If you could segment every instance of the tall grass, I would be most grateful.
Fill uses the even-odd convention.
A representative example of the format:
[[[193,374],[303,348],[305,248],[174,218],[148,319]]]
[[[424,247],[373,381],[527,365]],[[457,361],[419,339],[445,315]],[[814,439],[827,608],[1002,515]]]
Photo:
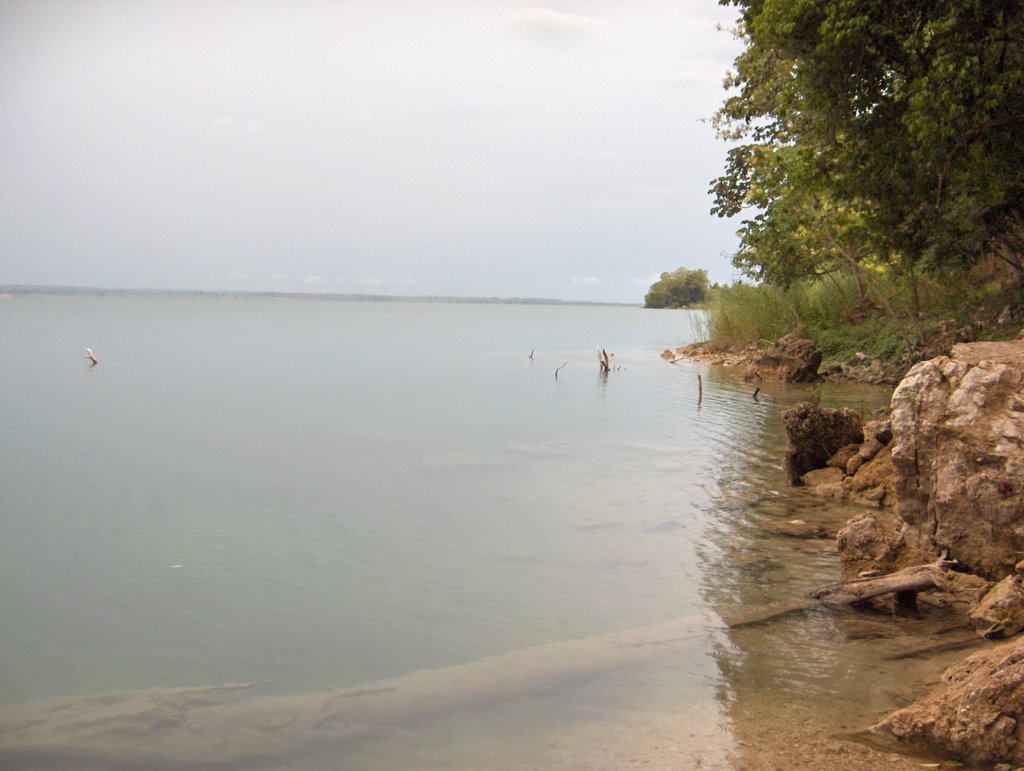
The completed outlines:
[[[793,326],[793,313],[780,290],[768,286],[737,283],[731,286],[719,288],[712,293],[706,305],[707,315],[706,337],[712,346],[723,349],[732,347],[743,346],[763,340],[774,340],[783,335]]]
[[[873,306],[855,324],[851,319],[856,318],[860,299],[855,284],[850,276],[838,275],[796,284],[784,290],[766,285],[737,284],[717,290],[708,302],[707,337],[711,346],[722,349],[766,344],[788,333],[796,333],[815,340],[826,358],[846,360],[861,352],[872,358],[888,359],[897,357],[902,352],[902,339],[896,326]]]
[[[908,360],[928,351],[933,344],[941,346],[951,327],[970,324],[981,339],[1009,339],[1019,331],[1024,313],[1024,281],[952,271],[942,275],[922,276],[895,275],[884,267],[861,266],[866,295],[863,299],[852,276],[843,272],[797,283],[784,290],[778,287],[739,283],[713,290],[706,304],[707,320],[700,331],[711,347],[721,349],[765,344],[791,332],[815,340],[827,360],[851,360],[857,353],[885,361]],[[1016,313],[1014,323],[1009,326],[992,323],[1007,306]]]

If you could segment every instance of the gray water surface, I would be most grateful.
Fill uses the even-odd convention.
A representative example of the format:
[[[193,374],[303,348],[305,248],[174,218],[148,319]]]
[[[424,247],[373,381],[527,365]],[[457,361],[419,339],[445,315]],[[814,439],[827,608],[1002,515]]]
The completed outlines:
[[[623,765],[634,752],[727,763],[736,695],[763,686],[796,698],[829,701],[852,680],[845,639],[827,616],[810,614],[774,630],[729,635],[722,616],[797,597],[836,576],[832,543],[773,537],[771,527],[821,505],[783,487],[780,409],[809,395],[804,387],[779,388],[757,403],[734,374],[692,362],[667,363],[658,354],[692,339],[697,314],[624,307],[116,295],[0,299],[0,690],[8,760],[35,766],[152,766],[494,767]],[[869,411],[888,399],[884,390],[824,390],[818,396]],[[780,667],[776,652],[800,641],[802,656]],[[612,354],[612,373],[599,375],[596,345]],[[86,345],[100,358],[95,368],[83,357]],[[231,683],[245,689],[193,691]]]

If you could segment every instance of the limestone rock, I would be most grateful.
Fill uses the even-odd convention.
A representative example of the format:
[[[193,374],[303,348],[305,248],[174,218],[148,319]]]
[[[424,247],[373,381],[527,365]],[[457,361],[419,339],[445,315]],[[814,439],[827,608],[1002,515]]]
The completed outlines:
[[[1024,579],[1018,574],[1008,576],[994,586],[968,614],[976,631],[980,636],[990,639],[995,639],[1013,636],[1024,628]]]
[[[1016,341],[1008,343],[981,343],[954,346],[954,357],[940,357],[915,365],[895,390],[892,400],[892,454],[897,512],[907,524],[907,541],[927,551],[949,550],[949,555],[984,577],[999,579],[1011,571],[1024,552],[1024,397],[1024,342]]]
[[[772,380],[781,380],[785,382],[815,382],[818,378],[818,371],[822,358],[822,352],[813,341],[790,334],[779,339],[769,348],[759,354],[744,372],[744,379],[749,381]]]
[[[858,414],[850,408],[823,408],[815,404],[804,402],[784,411],[781,415],[786,432],[788,443],[784,465],[790,485],[800,484],[800,477],[809,471],[824,467],[829,459],[840,447],[860,441],[863,431]]]
[[[842,489],[845,498],[873,504],[878,507],[892,507],[895,501],[894,481],[891,446],[882,448],[872,459],[861,464],[854,475],[843,480]]]
[[[934,561],[934,556],[909,546],[905,543],[892,515],[882,516],[873,512],[867,512],[850,519],[837,535],[836,543],[841,565],[842,580],[854,579],[864,573],[888,574],[910,566],[925,564]]]
[[[842,446],[826,463],[826,466],[840,469],[845,471],[847,464],[851,458],[857,455],[860,448],[860,444],[853,443]]]
[[[896,565],[896,556],[904,545],[898,531],[891,526],[886,527],[874,513],[865,513],[852,518],[837,534],[836,542],[841,564],[841,574],[844,581],[854,578],[865,572],[891,573],[898,569]]]
[[[842,492],[842,483],[844,479],[844,474],[842,470],[834,467],[827,467],[809,471],[800,477],[800,484],[813,488],[816,494],[833,497],[840,497]]]
[[[973,574],[950,571],[946,574],[950,592],[935,592],[919,596],[923,605],[948,608],[964,618],[965,625],[968,621],[968,614],[989,591],[992,587],[993,583]]]
[[[1024,638],[1018,641],[980,652],[949,668],[943,676],[948,688],[891,714],[873,729],[909,743],[977,765],[1001,763],[1024,764]]]
[[[864,438],[865,442],[876,440],[883,445],[889,444],[893,438],[891,423],[889,418],[869,420],[864,426]]]

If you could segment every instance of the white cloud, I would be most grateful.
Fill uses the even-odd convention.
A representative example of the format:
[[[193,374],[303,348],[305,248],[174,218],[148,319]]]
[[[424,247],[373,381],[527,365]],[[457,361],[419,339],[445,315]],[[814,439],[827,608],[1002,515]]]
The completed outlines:
[[[247,133],[258,135],[265,135],[271,133],[269,127],[263,121],[257,120],[247,120],[243,125],[243,130]]]
[[[643,196],[661,196],[670,195],[675,192],[673,188],[662,186],[637,187],[636,193]]]
[[[547,8],[526,8],[513,15],[513,22],[526,36],[538,42],[557,47],[574,47],[582,45],[593,45],[599,43],[604,36],[608,28],[607,24],[594,18],[583,15],[563,12]]]
[[[229,272],[229,278],[239,280],[252,280],[252,275],[242,272]]]
[[[676,90],[685,90],[694,89],[705,90],[710,86],[720,85],[725,77],[725,69],[719,70],[678,69],[678,70],[662,72],[652,75],[650,79],[654,84]]]
[[[614,198],[603,196],[598,196],[590,200],[590,205],[595,207],[606,208],[628,209],[639,208],[642,204],[640,200],[636,198],[629,199],[623,198]]]
[[[652,273],[646,278],[642,278],[634,277],[632,280],[635,285],[640,286],[648,287],[660,280],[660,273]]]
[[[574,277],[571,279],[572,283],[585,285],[592,286],[598,285],[602,283],[600,278],[594,277],[586,277],[580,278]]]
[[[255,119],[248,119],[242,120],[233,116],[220,116],[213,119],[212,124],[214,128],[220,131],[237,131],[253,135],[267,135],[271,133],[269,126],[261,120]]]
[[[316,275],[311,275],[307,276],[302,279],[303,283],[310,284],[322,284],[325,282],[325,278],[321,273]]]
[[[666,186],[641,186],[625,192],[618,196],[597,196],[588,201],[591,206],[601,208],[630,209],[638,209],[644,207],[650,207],[656,203],[660,203],[670,196],[674,196],[677,190]]]
[[[390,285],[407,286],[413,285],[417,283],[416,279],[409,277],[393,278],[385,279],[378,277],[370,277],[366,278],[358,279],[358,283],[367,285],[378,286]]]

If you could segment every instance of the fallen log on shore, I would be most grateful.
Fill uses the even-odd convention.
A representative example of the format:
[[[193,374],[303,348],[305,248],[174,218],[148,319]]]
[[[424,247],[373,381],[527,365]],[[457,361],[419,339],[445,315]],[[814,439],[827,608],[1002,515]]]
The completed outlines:
[[[811,596],[828,606],[846,606],[889,594],[893,594],[893,613],[898,614],[916,611],[916,596],[918,592],[936,589],[951,591],[952,587],[946,577],[946,572],[955,562],[941,558],[934,563],[906,568],[891,574],[853,579],[820,587]]]

